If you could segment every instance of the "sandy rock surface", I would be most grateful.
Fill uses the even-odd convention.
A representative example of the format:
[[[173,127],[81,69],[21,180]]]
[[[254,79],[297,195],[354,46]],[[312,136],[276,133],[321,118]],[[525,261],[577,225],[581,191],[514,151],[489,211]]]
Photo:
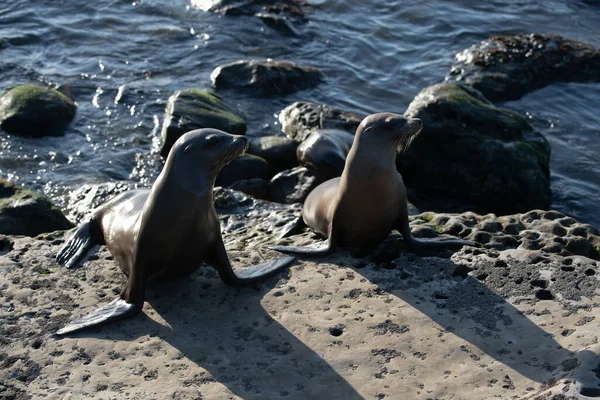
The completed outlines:
[[[412,218],[413,230],[420,236],[449,232],[485,243],[481,247],[425,252],[408,250],[397,232],[372,252],[341,249],[331,256],[297,261],[288,271],[246,288],[227,288],[212,268],[204,265],[188,279],[150,287],[142,314],[127,320],[63,339],[53,335],[66,321],[113,299],[126,279],[104,246],[86,256],[82,269],[61,270],[52,258],[68,235],[62,231],[36,237],[2,237],[0,245],[0,398],[99,399],[466,399],[516,399],[585,398],[580,393],[598,396],[600,358],[599,239],[596,229],[555,212],[535,212],[506,217],[425,213]],[[298,206],[273,205],[248,199],[237,193],[225,192],[217,196],[226,246],[235,268],[279,255],[267,249],[280,227],[298,212]],[[318,239],[306,232],[283,242],[305,244]]]

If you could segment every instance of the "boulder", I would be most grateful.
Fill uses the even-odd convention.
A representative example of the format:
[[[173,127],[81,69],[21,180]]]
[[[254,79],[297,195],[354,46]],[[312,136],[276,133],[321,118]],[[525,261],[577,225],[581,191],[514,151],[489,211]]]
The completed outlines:
[[[230,16],[254,16],[258,17],[268,26],[285,34],[296,36],[298,34],[294,25],[302,24],[308,22],[305,13],[309,3],[305,0],[214,0],[210,1],[200,0],[192,0],[192,5],[205,10]]]
[[[433,190],[463,198],[495,213],[511,213],[538,208],[548,208],[551,200],[549,173],[550,145],[540,133],[533,130],[526,120],[513,111],[495,107],[478,92],[466,86],[454,83],[441,83],[425,89],[410,103],[405,116],[421,118],[425,127],[408,150],[398,157],[398,166],[407,186]]]
[[[322,105],[310,102],[295,102],[281,111],[279,115],[279,119],[283,131],[287,136],[300,142],[304,141],[312,131],[320,129],[339,129],[354,134],[358,126],[363,118],[354,114],[326,105]]]
[[[270,200],[279,203],[291,204],[296,203],[300,203],[304,201],[312,189],[318,185],[317,178],[313,172],[304,167],[296,167],[292,169],[280,172],[272,178],[269,186],[270,196]]]
[[[574,82],[600,82],[600,50],[586,44],[556,35],[533,34],[501,35],[493,36],[457,54],[457,60],[446,79],[453,81],[460,81],[480,91],[485,97],[493,102],[515,100],[527,93],[557,81]]]
[[[234,182],[228,186],[228,188],[234,190],[242,192],[251,196],[256,199],[261,199],[268,200],[269,196],[269,181],[261,178],[251,178]]]
[[[17,186],[12,182],[6,181],[0,179],[0,233],[5,234],[35,236],[42,233],[73,228],[73,224],[68,221],[59,208],[54,205],[50,200],[41,194],[25,188]]]
[[[281,94],[314,87],[322,80],[323,76],[319,70],[310,66],[299,66],[287,61],[261,60],[241,60],[217,67],[211,74],[212,85],[218,89],[230,88],[245,89],[264,94]]]
[[[261,157],[266,160],[271,168],[272,173],[276,173],[286,169],[292,168],[298,164],[296,158],[296,150],[298,146],[298,142],[290,138],[278,136],[266,136],[262,137],[253,137],[249,138],[249,146],[247,153]]]
[[[215,185],[227,187],[238,181],[251,179],[255,178],[266,179],[270,178],[269,165],[267,161],[260,157],[248,154],[243,154],[233,160],[221,170],[216,179]]]
[[[227,104],[216,94],[206,91],[195,89],[183,89],[175,92],[169,99],[167,104],[161,133],[163,140],[161,155],[166,157],[176,140],[185,133],[194,129],[207,128],[215,128],[233,134],[244,135],[246,131],[246,122],[239,112]]]
[[[72,100],[57,90],[45,87],[30,85],[21,85],[9,90],[0,97],[0,128],[7,132],[18,135],[37,137],[48,136],[63,136],[68,124],[74,119],[76,107]]]
[[[297,157],[299,164],[315,171],[319,181],[322,182],[336,177],[340,177],[345,167],[346,157],[353,143],[354,137],[351,133],[337,129],[321,129],[313,132],[298,146],[297,153]]]

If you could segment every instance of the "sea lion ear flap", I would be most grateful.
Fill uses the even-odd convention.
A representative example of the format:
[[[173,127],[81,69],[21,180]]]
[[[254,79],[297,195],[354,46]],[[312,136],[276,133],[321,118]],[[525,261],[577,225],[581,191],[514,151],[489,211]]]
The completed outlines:
[[[187,145],[184,149],[184,151],[182,152],[187,153],[192,150],[192,145]]]

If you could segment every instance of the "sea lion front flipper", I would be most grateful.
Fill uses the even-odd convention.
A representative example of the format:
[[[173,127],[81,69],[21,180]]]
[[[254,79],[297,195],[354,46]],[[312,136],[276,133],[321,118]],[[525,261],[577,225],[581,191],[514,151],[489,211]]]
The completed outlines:
[[[441,238],[423,239],[414,237],[411,232],[407,213],[405,213],[400,219],[397,227],[404,239],[410,246],[417,247],[428,247],[461,246],[477,246],[477,243],[460,239],[440,237]]]
[[[59,335],[64,335],[68,333],[72,333],[94,326],[104,325],[104,324],[133,316],[140,312],[143,306],[143,302],[141,303],[130,304],[121,298],[117,298],[104,306],[95,310],[87,315],[70,321],[67,325],[56,332]]]
[[[270,276],[282,269],[289,266],[295,261],[295,257],[289,256],[282,258],[272,260],[265,263],[250,266],[236,272],[232,268],[224,245],[220,237],[215,246],[215,254],[214,252],[212,263],[218,271],[223,281],[227,284],[239,286],[244,285],[261,280]]]
[[[68,269],[72,268],[89,249],[93,245],[90,227],[91,229],[91,221],[87,221],[80,225],[75,232],[56,255],[56,259],[58,263]]]

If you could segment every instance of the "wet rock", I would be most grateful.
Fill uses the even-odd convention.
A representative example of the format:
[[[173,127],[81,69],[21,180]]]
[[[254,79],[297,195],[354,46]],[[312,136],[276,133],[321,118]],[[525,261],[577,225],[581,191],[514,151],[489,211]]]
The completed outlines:
[[[70,193],[65,207],[65,211],[69,219],[78,223],[92,215],[95,209],[107,201],[119,194],[125,191],[130,190],[135,188],[131,182],[106,182],[99,184],[84,184]]]
[[[211,74],[212,85],[218,89],[229,88],[247,89],[265,94],[274,94],[289,93],[298,90],[306,89],[314,87],[321,81],[323,76],[321,72],[315,68],[310,66],[299,66],[287,61],[259,60],[241,60],[217,67]]]
[[[269,187],[271,201],[288,204],[303,202],[313,188],[317,186],[318,182],[313,172],[304,167],[297,167],[279,173],[272,178]]]
[[[0,180],[0,233],[6,234],[19,235],[35,236],[41,233],[50,232],[58,230],[70,229],[73,225],[68,221],[59,208],[54,205],[49,199],[39,193],[17,186],[13,183],[4,180]]]
[[[261,19],[264,24],[280,32],[289,36],[299,36],[300,34],[298,30],[290,21],[287,17],[275,14],[269,13],[257,13],[256,16]]]
[[[267,179],[270,177],[269,170],[269,165],[267,161],[260,157],[248,154],[244,154],[236,158],[223,168],[217,177],[215,183],[216,185],[226,187],[238,181],[257,178],[262,179]]]
[[[59,136],[63,135],[69,123],[73,120],[77,108],[72,100],[57,90],[33,85],[22,85],[9,90],[0,97],[0,127],[7,132],[19,135],[36,137],[49,136]]]
[[[221,97],[213,93],[196,89],[183,89],[175,92],[168,100],[161,134],[163,139],[163,146],[161,150],[161,156],[166,157],[176,140],[185,133],[194,129],[207,128],[215,128],[233,134],[243,135],[246,131],[246,123],[242,116],[232,107],[224,103]]]
[[[549,164],[550,146],[544,137],[515,112],[495,107],[478,92],[466,86],[453,83],[442,83],[424,89],[411,103],[405,114],[410,117],[418,117],[423,121],[424,129],[406,151],[398,157],[397,164],[407,185],[423,189],[447,193],[464,199],[494,213],[505,214],[528,210],[534,208],[548,208],[551,198],[549,175]]]
[[[249,144],[248,153],[254,155],[261,157],[268,161],[270,167],[272,172],[276,173],[286,169],[292,168],[298,164],[296,157],[296,150],[298,146],[298,142],[290,138],[277,136],[266,136],[262,137],[255,137],[249,138]]]
[[[315,171],[319,181],[322,182],[337,177],[341,176],[345,166],[346,157],[352,145],[354,139],[353,135],[345,131],[336,129],[321,129],[311,133],[298,147],[297,152],[297,157],[299,164]]]
[[[268,200],[269,196],[269,181],[264,179],[258,178],[251,178],[237,181],[228,186],[231,189],[239,191],[247,194],[257,199],[261,199]]]
[[[192,0],[192,5],[205,10],[230,16],[249,16],[253,15],[258,17],[268,26],[285,34],[297,35],[297,30],[293,26],[307,22],[305,11],[309,3],[304,0],[217,0],[209,2],[198,0]]]
[[[339,129],[354,134],[358,126],[362,120],[360,116],[326,105],[322,105],[310,102],[296,102],[287,107],[280,112],[279,117],[283,132],[291,138],[301,142],[309,136],[312,131],[320,129]]]
[[[555,81],[596,82],[600,81],[600,50],[583,43],[555,35],[533,34],[503,35],[493,36],[471,47],[456,55],[457,62],[452,68],[446,79],[461,81],[480,91],[485,97],[494,102],[501,101],[515,100],[527,93],[545,86]]]

